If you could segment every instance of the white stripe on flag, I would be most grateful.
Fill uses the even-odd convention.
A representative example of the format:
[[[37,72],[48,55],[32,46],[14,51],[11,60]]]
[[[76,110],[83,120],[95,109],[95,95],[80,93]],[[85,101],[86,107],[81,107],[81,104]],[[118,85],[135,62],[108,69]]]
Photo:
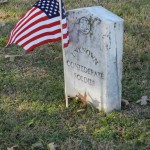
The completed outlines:
[[[18,43],[21,45],[32,38],[39,35],[43,33],[49,32],[50,34],[50,30],[51,28],[43,28],[45,29],[43,29],[39,31],[34,33],[26,38],[20,42]],[[51,27],[53,28],[52,31],[56,31],[54,30],[60,29],[60,25],[57,25],[59,26]],[[55,35],[51,35],[54,37],[55,37]],[[57,37],[57,36],[56,35],[56,37]]]
[[[29,25],[34,22],[41,17],[41,18],[45,16],[47,16],[43,13],[39,15],[32,19],[22,27],[21,28],[21,29],[14,33],[16,34],[13,35],[12,42],[14,41],[14,40],[23,29]]]
[[[66,42],[67,44],[69,40],[69,36],[66,37],[68,38],[63,39],[64,45]]]
[[[14,43],[22,37],[31,32],[35,29],[39,27],[42,27],[44,25],[49,25],[49,27],[51,27],[51,23],[56,23],[54,22],[59,21],[59,20],[58,16],[57,18],[51,19],[49,19],[45,21],[40,22],[31,27],[24,32],[23,32],[20,34],[19,35],[15,40]],[[48,29],[51,31],[55,30],[54,29],[54,27]],[[60,29],[60,24],[59,27]],[[57,27],[56,26],[56,28],[57,28]]]
[[[10,37],[11,37],[14,31],[17,26],[23,19],[27,17],[30,12],[34,9],[36,9],[34,7],[28,11],[23,17],[24,18],[21,18],[17,24],[16,24],[14,28],[11,32]],[[11,39],[9,39],[8,44],[10,40]]]
[[[63,28],[63,34],[66,34],[68,31],[66,27],[64,30]]]
[[[20,28],[23,24],[26,23],[26,21],[34,15],[42,10],[39,9],[34,10],[32,13],[28,16],[27,17],[24,17],[18,22],[17,25],[16,24],[17,28],[14,30],[17,31],[19,27]],[[22,22],[21,21],[22,21]],[[21,23],[20,22],[21,22]],[[19,23],[20,23],[20,24]],[[18,25],[19,24],[19,25]],[[18,25],[18,26],[17,26]]]
[[[46,40],[50,40],[54,39],[54,36],[46,36],[42,37],[33,41],[34,42],[31,42],[23,48],[26,50],[33,46],[34,45],[35,45],[41,42]],[[58,37],[61,37],[61,33],[59,33],[55,35]],[[21,46],[21,45],[20,44],[20,46]]]
[[[11,36],[14,36],[19,28],[32,16],[36,13],[42,10],[39,9],[34,10],[29,16],[24,17],[16,24],[15,28],[12,30],[12,32],[11,32]],[[10,40],[12,41],[12,37],[11,38]],[[16,28],[16,27],[18,27]],[[23,20],[23,21],[22,20]],[[22,21],[22,22],[21,21]],[[21,22],[21,23],[20,22]],[[20,24],[19,24],[20,23]]]

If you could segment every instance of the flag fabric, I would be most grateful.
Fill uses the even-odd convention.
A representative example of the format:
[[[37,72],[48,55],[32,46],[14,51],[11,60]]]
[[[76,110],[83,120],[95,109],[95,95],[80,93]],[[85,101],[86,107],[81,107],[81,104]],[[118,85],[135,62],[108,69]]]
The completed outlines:
[[[62,20],[60,17],[59,5],[59,1],[57,0],[39,0],[38,2],[34,4],[32,8],[22,17],[11,32],[9,39],[6,46],[10,45],[11,44],[17,44],[23,48],[24,48],[26,52],[30,52],[31,51],[38,46],[51,42],[54,42],[62,40],[64,49],[68,46],[69,42],[67,23],[65,15],[64,3],[62,1]],[[62,21],[62,32],[61,31],[61,22],[59,21]],[[63,32],[63,40],[62,38],[62,34]]]

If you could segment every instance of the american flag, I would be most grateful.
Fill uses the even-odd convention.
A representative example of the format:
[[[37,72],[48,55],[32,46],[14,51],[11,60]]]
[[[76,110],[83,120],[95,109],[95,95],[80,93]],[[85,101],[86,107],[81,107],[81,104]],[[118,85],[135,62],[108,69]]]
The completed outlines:
[[[26,52],[30,52],[31,51],[38,46],[51,42],[53,42],[60,41],[62,38],[62,34],[63,32],[63,38],[62,43],[63,41],[63,47],[65,48],[68,46],[69,42],[68,32],[66,19],[65,14],[64,4],[62,1],[62,32],[61,31],[60,13],[59,8],[59,4],[58,0],[39,0],[19,21],[11,32],[9,39],[6,46],[10,45],[11,44],[17,44],[23,48],[24,48]]]

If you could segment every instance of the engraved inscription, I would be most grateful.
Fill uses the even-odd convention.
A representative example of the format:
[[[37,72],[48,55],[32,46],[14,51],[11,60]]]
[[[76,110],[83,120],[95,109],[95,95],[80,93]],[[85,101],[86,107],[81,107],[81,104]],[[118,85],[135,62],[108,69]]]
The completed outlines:
[[[74,72],[74,77],[78,80],[86,84],[93,86],[95,85],[95,80],[94,81],[93,77],[96,78],[95,77],[100,79],[104,79],[104,74],[103,72],[99,72],[94,70],[91,68],[89,68],[85,66],[81,65],[69,60],[66,61],[68,67],[69,67],[77,71],[79,71],[78,73]],[[87,77],[88,76],[89,76],[90,74],[91,78]]]
[[[104,78],[104,73],[99,71],[94,70],[94,68],[87,67],[86,64],[82,65],[78,60],[78,63],[76,63],[72,60],[69,59],[67,60],[66,61],[68,67],[73,69],[75,71],[74,73],[74,77],[78,80],[84,83],[89,85],[94,86],[96,82],[94,79],[94,78],[98,78],[103,80]],[[86,48],[80,47],[79,48],[75,48],[71,53],[72,54],[74,58],[78,58],[79,55],[83,55],[84,58],[85,56],[91,59],[93,63],[96,66],[99,62],[100,64],[100,62],[94,53],[90,50]],[[91,77],[91,78],[89,77],[90,75]],[[77,73],[75,72],[78,71]]]
[[[87,56],[91,58],[95,65],[97,65],[99,62],[95,55],[94,56],[93,52],[85,48],[81,47],[82,48],[77,48],[73,50],[72,54],[75,58],[77,55],[78,54],[85,53]]]
[[[75,78],[79,79],[78,80],[90,85],[94,85],[95,83],[95,81],[89,78],[76,73],[74,73]]]
[[[90,23],[88,19],[86,17],[82,17],[79,21],[79,23],[80,31],[85,34],[88,34],[90,31]]]
[[[94,71],[93,69],[85,67],[85,66],[75,63],[71,61],[67,60],[67,65],[72,68],[82,72],[83,73],[85,73],[89,75],[103,79],[104,79],[104,74],[101,72]]]

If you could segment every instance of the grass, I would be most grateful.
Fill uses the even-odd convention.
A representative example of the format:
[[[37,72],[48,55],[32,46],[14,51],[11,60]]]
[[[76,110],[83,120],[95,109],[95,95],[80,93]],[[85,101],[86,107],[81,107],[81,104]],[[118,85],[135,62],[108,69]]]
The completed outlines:
[[[123,74],[123,98],[130,101],[130,105],[126,107],[123,107],[121,112],[114,112],[107,115],[94,109],[90,106],[83,108],[80,102],[76,100],[69,102],[69,109],[65,109],[64,94],[63,68],[62,57],[58,58],[58,56],[62,55],[61,44],[59,43],[48,44],[37,48],[31,53],[18,58],[13,62],[11,62],[3,56],[10,54],[22,54],[22,49],[15,45],[8,48],[4,48],[6,42],[11,30],[22,14],[32,6],[35,1],[33,0],[9,0],[9,3],[0,6],[0,150],[4,150],[8,147],[18,145],[20,150],[39,149],[41,148],[33,148],[32,145],[38,142],[42,142],[45,150],[47,145],[52,142],[56,143],[58,145],[58,149],[65,150],[108,150],[112,149],[117,150],[146,150],[150,149],[150,106],[140,106],[134,103],[142,96],[146,95],[150,97],[150,44],[149,46],[150,33],[149,8],[150,10],[149,0],[99,0],[95,2],[88,0],[66,0],[65,2],[67,10],[86,6],[101,5],[120,16],[125,20]]]

